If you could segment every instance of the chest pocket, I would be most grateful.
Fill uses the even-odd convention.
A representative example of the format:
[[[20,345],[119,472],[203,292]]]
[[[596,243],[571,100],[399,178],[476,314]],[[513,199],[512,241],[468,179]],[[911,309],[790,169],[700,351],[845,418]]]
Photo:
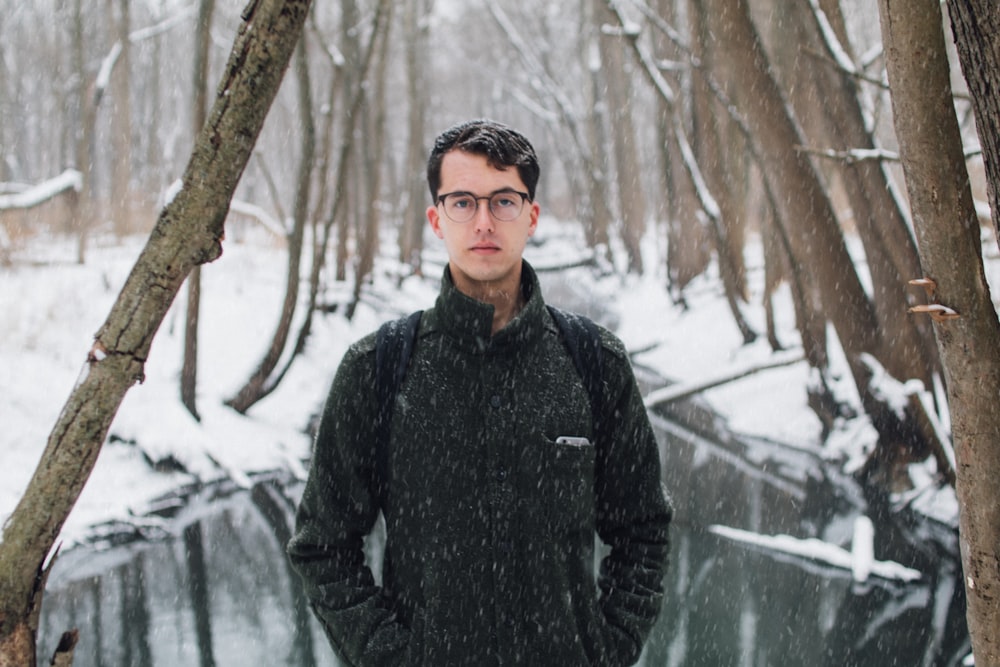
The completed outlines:
[[[524,507],[524,518],[531,523],[541,522],[546,530],[560,533],[567,533],[584,530],[592,532],[594,525],[594,482],[595,448],[591,442],[567,444],[540,437],[538,441],[528,448],[520,470]]]

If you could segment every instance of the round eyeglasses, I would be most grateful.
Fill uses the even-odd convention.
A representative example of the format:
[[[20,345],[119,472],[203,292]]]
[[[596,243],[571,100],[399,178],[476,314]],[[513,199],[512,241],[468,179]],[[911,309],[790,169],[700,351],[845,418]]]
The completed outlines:
[[[519,216],[528,198],[528,193],[512,190],[501,190],[486,196],[476,196],[472,193],[459,191],[440,195],[437,199],[437,203],[443,206],[445,213],[449,219],[456,223],[465,223],[473,219],[478,209],[480,200],[487,200],[490,213],[497,221],[513,221]]]

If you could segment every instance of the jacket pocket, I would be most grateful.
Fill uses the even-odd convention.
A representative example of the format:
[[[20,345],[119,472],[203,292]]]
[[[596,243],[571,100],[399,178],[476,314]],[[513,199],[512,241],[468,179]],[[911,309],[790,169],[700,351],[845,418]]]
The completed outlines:
[[[530,505],[527,509],[529,513],[541,519],[547,528],[560,532],[592,529],[594,521],[594,478],[595,448],[590,442],[580,438],[561,438],[556,440],[540,437],[536,446],[529,448],[529,455],[525,457],[525,465],[521,472],[526,492],[524,496]]]

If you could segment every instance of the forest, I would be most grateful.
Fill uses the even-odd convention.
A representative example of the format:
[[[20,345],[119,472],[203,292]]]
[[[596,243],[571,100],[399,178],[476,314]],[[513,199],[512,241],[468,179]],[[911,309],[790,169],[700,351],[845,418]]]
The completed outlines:
[[[480,116],[498,119],[533,137],[542,163],[546,214],[580,226],[595,268],[628,276],[664,269],[663,290],[683,306],[688,286],[707,271],[717,271],[732,317],[746,344],[764,337],[776,352],[783,348],[769,317],[763,331],[750,323],[745,246],[758,237],[764,250],[764,310],[778,285],[790,287],[803,353],[812,371],[808,402],[828,432],[847,409],[829,373],[831,347],[844,350],[852,384],[879,438],[858,479],[890,492],[908,487],[908,464],[933,458],[942,484],[954,486],[959,500],[969,627],[977,665],[1000,665],[1000,507],[994,482],[1000,463],[995,447],[1000,429],[993,398],[1000,389],[1000,326],[984,274],[981,238],[997,239],[1000,133],[1000,18],[989,0],[879,0],[559,0],[539,6],[513,0],[355,0],[311,4],[304,0],[251,0],[247,5],[217,0],[109,0],[90,7],[78,0],[0,1],[0,273],[17,264],[20,250],[56,238],[72,240],[78,262],[85,263],[94,238],[150,237],[89,353],[89,375],[75,387],[21,503],[5,524],[0,553],[0,666],[31,653],[47,563],[62,522],[85,483],[122,397],[141,377],[149,346],[175,295],[186,292],[186,355],[178,391],[188,412],[199,417],[197,370],[200,267],[218,258],[226,230],[263,227],[286,252],[283,305],[262,359],[225,405],[242,415],[275,390],[305,348],[315,319],[331,308],[324,296],[329,282],[350,285],[343,313],[350,319],[382,257],[392,257],[399,279],[425,273],[426,157],[435,134],[457,121]],[[880,390],[886,376],[909,388],[901,406]],[[648,240],[657,234],[667,240],[649,267]]]

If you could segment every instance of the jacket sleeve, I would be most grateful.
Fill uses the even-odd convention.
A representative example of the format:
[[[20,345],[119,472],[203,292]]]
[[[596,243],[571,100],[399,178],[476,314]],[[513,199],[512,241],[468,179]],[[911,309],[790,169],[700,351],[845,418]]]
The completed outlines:
[[[637,660],[659,613],[663,598],[663,580],[669,556],[669,525],[673,511],[662,483],[661,464],[656,440],[639,390],[622,344],[615,339],[606,348],[605,372],[608,407],[597,436],[599,445],[595,474],[597,530],[603,542],[610,547],[610,553],[602,560],[598,582],[601,593],[600,604],[604,619],[603,638],[609,664],[630,665]]]
[[[375,454],[374,440],[373,357],[368,339],[350,348],[340,366],[325,404],[315,442],[310,471],[297,512],[295,532],[287,548],[290,562],[301,578],[312,607],[337,655],[348,664],[356,667],[411,664],[411,630],[399,621],[390,599],[375,582],[372,572],[365,562],[364,539],[373,529],[379,510],[374,489],[373,474]]]

